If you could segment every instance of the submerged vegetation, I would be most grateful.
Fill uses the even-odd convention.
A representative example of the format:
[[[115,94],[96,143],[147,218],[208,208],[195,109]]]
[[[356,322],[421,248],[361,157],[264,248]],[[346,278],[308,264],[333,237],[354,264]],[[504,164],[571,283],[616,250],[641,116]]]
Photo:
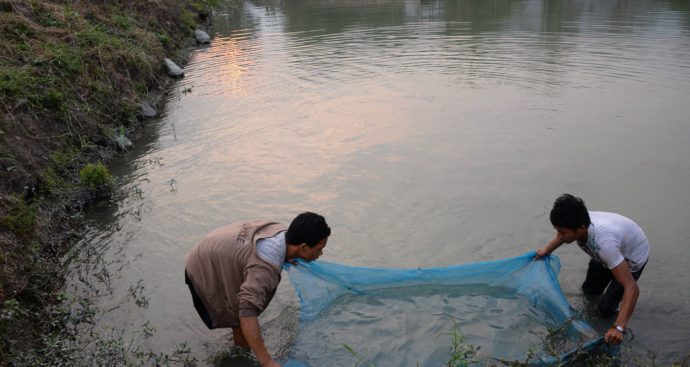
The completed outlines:
[[[501,366],[529,366],[534,364],[541,365],[539,361],[535,360],[536,355],[533,350],[529,350],[524,361],[508,361],[480,354],[481,347],[471,344],[464,335],[457,320],[451,315],[444,315],[451,320],[453,325],[451,330],[438,336],[450,336],[449,354],[444,365],[450,367]],[[652,353],[641,355],[629,347],[615,346],[610,347],[604,344],[598,348],[588,351],[583,349],[578,351],[568,360],[557,364],[557,366],[588,367],[617,367],[624,366],[647,367],[660,367],[664,365],[656,361],[656,356]],[[351,345],[343,344],[342,346],[357,359],[353,367],[376,367],[376,365],[360,354]],[[671,367],[685,367],[690,366],[690,354],[681,362],[672,363]],[[564,333],[566,328],[562,327],[552,331],[552,334]],[[549,356],[555,357],[559,354],[553,349]],[[621,349],[626,349],[626,356],[622,357]],[[546,343],[551,343],[547,339]],[[419,361],[416,366],[420,366]]]
[[[478,358],[478,352],[481,347],[476,347],[470,344],[462,333],[457,320],[451,317],[454,326],[452,331],[448,333],[451,338],[450,355],[447,365],[449,367],[466,367],[476,365],[481,361]]]
[[[79,234],[74,228],[82,209],[95,199],[106,197],[114,181],[105,164],[119,148],[115,137],[136,134],[145,122],[141,112],[141,103],[155,104],[156,96],[169,82],[163,68],[163,59],[167,57],[182,63],[185,48],[191,44],[194,28],[209,21],[211,8],[219,5],[219,0],[92,1],[56,0],[0,1],[0,365],[81,364],[76,358],[84,353],[75,344],[76,326],[88,321],[92,314],[83,302],[78,313],[59,307],[68,297],[60,292],[66,269],[62,257]],[[134,355],[144,353],[131,347],[124,353],[125,344],[115,336],[98,338],[91,359],[98,354],[109,358],[119,354]],[[145,356],[149,358],[172,358],[168,356]]]
[[[463,367],[478,366],[482,365],[478,352],[480,348],[469,343],[461,331],[457,320],[450,315],[446,315],[453,323],[453,327],[450,331],[443,335],[450,337],[449,357],[444,366],[453,367]],[[343,343],[344,348],[357,359],[354,367],[364,366],[369,367],[377,367],[365,357],[359,355],[353,347]]]

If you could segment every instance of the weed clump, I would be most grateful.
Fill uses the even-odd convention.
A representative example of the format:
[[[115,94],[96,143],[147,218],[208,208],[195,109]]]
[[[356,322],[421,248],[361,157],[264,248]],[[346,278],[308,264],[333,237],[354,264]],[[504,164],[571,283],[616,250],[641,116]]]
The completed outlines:
[[[80,170],[79,175],[81,185],[92,193],[96,194],[108,191],[112,186],[114,180],[107,167],[103,163],[100,162],[96,163],[89,163]]]
[[[9,207],[6,213],[0,217],[0,228],[11,231],[20,236],[25,238],[31,235],[34,231],[36,227],[37,215],[36,204],[27,204],[21,197],[14,195],[9,198]]]
[[[480,347],[471,345],[462,333],[458,323],[454,318],[450,318],[453,322],[454,326],[451,332],[447,333],[451,337],[450,356],[447,362],[447,367],[466,367],[479,365],[480,361],[478,357],[478,352]]]

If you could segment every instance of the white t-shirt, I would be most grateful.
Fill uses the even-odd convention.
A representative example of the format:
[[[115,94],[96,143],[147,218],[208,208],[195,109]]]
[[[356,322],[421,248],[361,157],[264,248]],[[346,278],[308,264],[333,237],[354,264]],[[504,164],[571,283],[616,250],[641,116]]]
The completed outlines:
[[[258,256],[265,261],[275,265],[279,268],[282,268],[284,264],[286,253],[286,248],[285,231],[283,231],[274,236],[258,240],[256,246]]]
[[[618,214],[606,212],[597,212],[589,211],[591,223],[588,229],[588,239],[586,244],[579,246],[596,261],[612,269],[619,265],[623,260],[627,260],[632,272],[639,271],[649,258],[649,243],[643,231],[635,222],[628,218]]]

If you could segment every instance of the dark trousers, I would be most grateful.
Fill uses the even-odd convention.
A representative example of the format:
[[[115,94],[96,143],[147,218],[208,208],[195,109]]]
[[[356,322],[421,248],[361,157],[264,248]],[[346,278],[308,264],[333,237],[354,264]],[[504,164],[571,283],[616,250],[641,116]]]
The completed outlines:
[[[196,292],[193,285],[185,270],[185,282],[188,286],[190,290],[193,299],[193,303],[195,308],[199,315],[202,320],[209,329],[213,329],[213,325],[207,310],[202,301]]]
[[[614,279],[612,273],[609,269],[593,260],[590,260],[585,281],[581,286],[585,294],[596,295],[603,293],[606,288],[606,290],[597,307],[600,313],[605,317],[609,317],[615,315],[618,309],[619,304],[622,299],[624,292],[623,286]],[[631,273],[636,282],[637,281],[647,263],[639,270]]]

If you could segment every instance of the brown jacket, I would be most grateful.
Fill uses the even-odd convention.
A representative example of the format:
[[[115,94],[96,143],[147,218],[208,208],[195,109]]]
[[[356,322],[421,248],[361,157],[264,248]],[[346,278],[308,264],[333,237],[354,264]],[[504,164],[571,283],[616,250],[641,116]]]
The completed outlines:
[[[287,229],[283,224],[264,221],[253,221],[228,224],[211,232],[196,245],[187,256],[186,265],[186,272],[197,294],[206,308],[211,319],[213,328],[239,326],[239,316],[258,316],[267,306],[274,295],[281,277],[281,269],[259,257],[256,251],[256,243],[259,239],[271,237]]]

